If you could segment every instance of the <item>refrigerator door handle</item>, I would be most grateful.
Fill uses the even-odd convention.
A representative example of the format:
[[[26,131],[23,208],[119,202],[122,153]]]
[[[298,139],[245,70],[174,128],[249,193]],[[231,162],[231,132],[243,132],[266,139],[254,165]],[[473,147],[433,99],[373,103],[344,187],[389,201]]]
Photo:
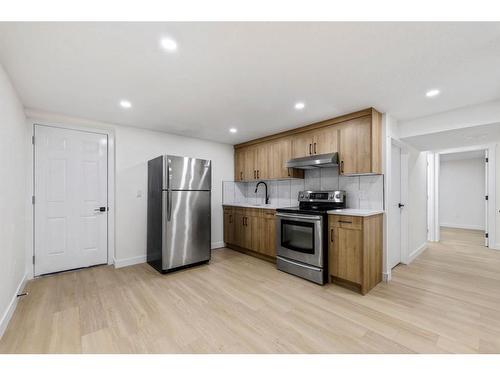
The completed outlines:
[[[171,214],[172,196],[172,191],[170,190],[168,190],[167,197],[167,221],[170,221],[171,219]]]

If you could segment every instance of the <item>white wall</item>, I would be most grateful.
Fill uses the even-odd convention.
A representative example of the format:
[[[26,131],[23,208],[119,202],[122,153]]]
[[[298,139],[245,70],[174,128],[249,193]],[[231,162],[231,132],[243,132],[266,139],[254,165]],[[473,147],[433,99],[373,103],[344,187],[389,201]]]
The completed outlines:
[[[400,126],[400,135],[402,140],[409,139],[414,136],[425,135],[431,136],[435,133],[473,127],[477,127],[491,124],[500,123],[500,101],[493,101],[449,111],[401,123]],[[493,144],[496,149],[496,159],[500,161],[500,140],[496,137],[483,137],[479,135],[473,142],[464,138],[462,144],[457,143],[452,145],[447,145],[440,148],[457,148],[465,146],[478,145],[483,145],[487,143]],[[496,235],[495,233],[496,245],[489,244],[491,248],[493,245],[496,249],[500,249],[500,199],[496,199],[495,219]],[[495,177],[496,195],[500,198],[500,162],[497,162],[495,168]]]
[[[25,201],[27,197],[26,190],[26,159],[28,154],[26,147],[26,134],[24,110],[10,81],[2,66],[0,64],[0,181],[1,185],[0,202],[0,337],[4,331],[17,302],[16,295],[25,278]]]
[[[156,132],[116,126],[115,129],[116,143],[116,259],[120,262],[146,256],[147,173],[147,160],[163,154],[169,154],[208,159],[212,160],[212,247],[223,247],[222,181],[232,179],[234,174],[233,149],[230,145]],[[138,192],[143,193],[140,198]]]
[[[426,245],[427,241],[427,152],[421,152],[408,145],[409,156],[408,161],[408,202],[405,204],[408,211],[408,227],[409,229],[408,236],[409,256],[411,261]]]
[[[439,188],[439,218],[441,226],[481,230],[485,230],[485,167],[484,158],[475,158],[471,159],[451,160],[444,161],[442,159],[440,165]]]
[[[56,114],[32,110],[27,110],[30,128],[36,123],[66,126],[76,126],[91,129],[102,129],[112,134],[114,138],[115,182],[115,252],[113,256],[116,266],[124,266],[145,261],[147,240],[146,236],[147,198],[147,161],[152,158],[166,153],[178,155],[209,159],[213,161],[212,172],[212,248],[223,246],[222,181],[232,179],[234,172],[234,158],[233,149],[231,145],[136,128],[98,122],[90,120],[74,118]]]

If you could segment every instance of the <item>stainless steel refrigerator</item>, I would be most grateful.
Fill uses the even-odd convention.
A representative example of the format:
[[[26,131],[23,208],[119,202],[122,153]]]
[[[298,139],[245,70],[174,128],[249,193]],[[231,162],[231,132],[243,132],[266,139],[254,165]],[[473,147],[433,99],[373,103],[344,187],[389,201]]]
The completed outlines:
[[[211,249],[211,161],[170,155],[164,155],[148,161],[148,200],[147,223],[147,260],[149,264],[162,273],[210,261]]]

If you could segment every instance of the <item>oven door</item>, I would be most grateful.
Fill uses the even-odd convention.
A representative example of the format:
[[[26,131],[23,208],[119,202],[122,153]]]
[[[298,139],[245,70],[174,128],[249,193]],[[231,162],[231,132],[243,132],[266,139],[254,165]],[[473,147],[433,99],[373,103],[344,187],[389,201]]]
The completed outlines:
[[[304,215],[278,212],[276,215],[277,219],[276,223],[277,227],[276,233],[277,233],[276,243],[277,255],[293,260],[319,267],[323,267],[323,217],[320,215]]]

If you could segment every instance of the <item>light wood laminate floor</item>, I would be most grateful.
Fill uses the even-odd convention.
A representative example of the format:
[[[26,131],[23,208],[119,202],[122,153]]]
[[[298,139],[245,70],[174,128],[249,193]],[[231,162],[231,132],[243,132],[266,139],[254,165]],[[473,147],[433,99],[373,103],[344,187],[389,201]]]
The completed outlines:
[[[34,280],[26,288],[31,294],[22,298],[0,345],[0,352],[17,353],[477,353],[500,353],[500,252],[463,242],[463,232],[459,231],[441,243],[433,244],[409,266],[398,266],[393,271],[393,279],[389,284],[381,283],[364,297],[335,285],[321,287],[290,275],[277,271],[272,264],[228,249],[215,250],[211,264],[167,275],[161,275],[145,264],[119,269],[107,266],[66,273]]]

